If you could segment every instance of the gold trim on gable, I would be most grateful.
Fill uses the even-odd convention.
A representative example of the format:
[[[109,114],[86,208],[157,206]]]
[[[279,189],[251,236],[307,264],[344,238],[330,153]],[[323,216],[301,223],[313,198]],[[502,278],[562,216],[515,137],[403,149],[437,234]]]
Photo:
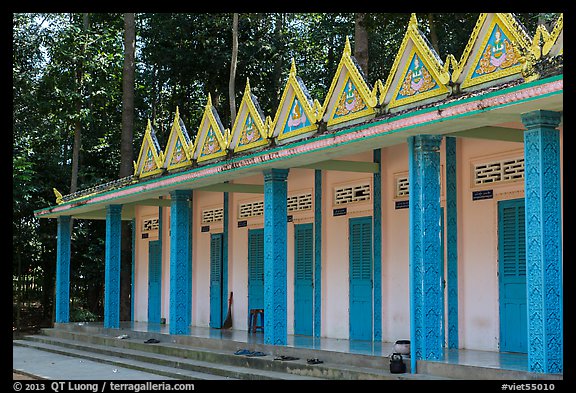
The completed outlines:
[[[164,167],[168,170],[170,170],[192,165],[192,156],[190,151],[191,143],[184,124],[179,115],[179,109],[177,106],[175,116],[164,154]]]
[[[321,107],[317,99],[311,103],[299,83],[296,76],[296,68],[294,59],[292,59],[291,69],[273,121],[269,130],[269,138],[275,138],[279,141],[290,139],[293,140],[299,136],[304,137],[316,131],[318,127],[316,123],[317,119],[317,113]],[[291,130],[286,131],[287,124]],[[292,122],[292,124],[287,123]]]
[[[522,62],[525,54],[533,55],[532,42],[527,33],[511,13],[482,13],[479,17],[458,64],[452,75],[452,81],[459,84],[463,89],[510,76],[522,73]],[[513,57],[513,63],[504,69],[497,65],[493,70],[494,64],[490,64],[490,60],[486,51],[488,43],[497,24],[508,40],[503,45],[501,49],[506,51],[506,56]],[[485,69],[484,75],[472,77],[478,66]]]
[[[380,89],[381,83],[376,83],[372,91],[368,86],[358,67],[352,58],[350,43],[347,36],[343,53],[330,87],[325,99],[324,103],[317,118],[325,120],[328,126],[338,124],[347,121],[375,114],[374,107],[378,104],[377,95],[377,91]],[[356,100],[360,99],[365,105],[366,109],[354,110],[347,110],[345,114],[337,117],[333,117],[337,114],[337,108],[344,94],[350,92],[347,88],[349,81],[357,93]],[[334,93],[338,87],[338,93]],[[343,77],[340,76],[344,73]]]
[[[556,43],[557,43],[561,33],[563,32],[563,13],[561,13],[558,18],[553,29],[548,38],[545,42],[542,48],[542,55],[545,56],[549,55],[549,54]],[[563,41],[561,46],[557,54],[563,54]]]
[[[164,156],[163,152],[159,149],[157,140],[150,120],[148,119],[147,127],[145,132],[138,159],[138,161],[134,164],[135,168],[134,176],[141,178],[154,175],[163,172],[163,168]]]
[[[207,102],[196,138],[192,148],[192,157],[199,162],[206,161],[227,156],[227,152],[229,137],[229,129],[224,130],[222,125],[216,118],[214,113],[216,110],[212,104],[211,96],[209,93]]]
[[[238,111],[231,133],[228,149],[235,152],[245,151],[269,145],[268,133],[268,129],[271,123],[270,116],[263,120],[253,100],[248,79],[247,80],[245,91],[241,102]]]
[[[438,56],[428,44],[426,39],[419,30],[416,16],[413,12],[405,34],[385,84],[382,87],[382,92],[379,99],[380,105],[386,105],[388,109],[410,104],[441,95],[448,94],[451,90],[446,86],[450,80],[450,66],[455,67],[456,63],[453,55],[448,55],[446,63],[442,63]],[[422,79],[415,84],[411,83],[411,65],[416,56],[422,63]],[[398,98],[398,93],[405,89],[406,93],[410,91],[407,84],[412,84],[412,91],[416,86],[418,91],[426,86],[430,87],[420,92],[403,95],[404,97]],[[399,74],[401,66],[403,71]],[[396,79],[396,84],[392,86]]]

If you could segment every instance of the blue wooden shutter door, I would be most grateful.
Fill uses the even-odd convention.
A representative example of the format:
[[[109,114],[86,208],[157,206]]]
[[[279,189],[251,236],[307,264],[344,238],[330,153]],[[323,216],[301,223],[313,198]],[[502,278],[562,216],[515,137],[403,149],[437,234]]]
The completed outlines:
[[[210,242],[210,327],[215,328],[222,328],[222,280],[222,254],[223,234],[212,234]]]
[[[372,221],[371,217],[349,219],[349,277],[350,291],[349,295],[350,323],[350,327],[349,338],[355,340],[372,340],[372,318],[373,314],[372,299],[372,267],[373,263],[372,252]]]
[[[162,270],[161,259],[161,244],[159,240],[149,242],[149,250],[148,288],[148,322],[153,323],[160,323],[161,313],[161,274]]]
[[[294,226],[295,246],[295,272],[294,317],[294,333],[298,335],[313,335],[313,225],[311,224],[300,224]]]
[[[254,229],[248,231],[248,305],[249,309],[264,309],[264,229]]]
[[[500,306],[500,350],[507,352],[527,352],[527,316],[526,261],[525,218],[524,198],[499,202],[499,284]]]

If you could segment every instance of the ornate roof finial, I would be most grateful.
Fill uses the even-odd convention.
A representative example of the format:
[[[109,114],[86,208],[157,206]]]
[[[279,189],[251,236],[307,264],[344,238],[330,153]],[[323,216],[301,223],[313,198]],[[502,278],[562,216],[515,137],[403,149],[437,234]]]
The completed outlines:
[[[249,79],[247,76],[246,83],[245,92],[244,94],[248,93],[249,91],[250,93],[250,88]]]
[[[409,27],[416,28],[418,27],[418,23],[416,15],[416,13],[411,13],[411,15],[409,23]]]
[[[291,76],[295,76],[296,74],[296,67],[294,58],[292,58],[291,61],[291,66],[289,74]]]
[[[350,42],[348,36],[346,36],[346,40],[344,50],[344,54],[347,55],[351,55],[351,47]]]
[[[210,107],[212,106],[211,93],[208,93],[208,98],[207,102],[206,107]]]
[[[179,108],[177,105],[176,108],[175,118],[179,118]]]

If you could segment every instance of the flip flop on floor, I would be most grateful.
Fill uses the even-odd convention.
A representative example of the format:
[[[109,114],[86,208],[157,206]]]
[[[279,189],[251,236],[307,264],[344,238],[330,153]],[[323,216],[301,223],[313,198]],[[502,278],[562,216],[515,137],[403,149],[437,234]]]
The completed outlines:
[[[307,359],[307,363],[310,364],[320,364],[324,362],[322,361],[317,358],[310,358],[312,359]]]
[[[156,339],[152,338],[149,339],[143,342],[146,343],[159,343],[160,341]]]
[[[266,356],[266,354],[262,352],[258,351],[253,351],[255,352],[251,352],[247,354],[245,355],[249,357],[262,356]]]
[[[246,355],[251,353],[252,352],[247,349],[240,349],[235,352],[234,351],[234,355]]]
[[[282,355],[281,356],[275,357],[274,360],[289,361],[293,360],[297,360],[300,358],[290,356],[286,356]]]

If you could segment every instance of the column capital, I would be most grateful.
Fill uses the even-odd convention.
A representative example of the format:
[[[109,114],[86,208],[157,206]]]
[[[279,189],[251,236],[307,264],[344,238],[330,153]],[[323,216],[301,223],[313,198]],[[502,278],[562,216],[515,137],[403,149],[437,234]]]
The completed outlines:
[[[434,152],[439,150],[442,139],[442,135],[429,135],[425,134],[423,135],[416,135],[408,138],[413,140],[414,144],[414,150],[417,151],[430,152]]]
[[[288,178],[289,169],[267,169],[263,171],[265,181],[284,181]]]
[[[106,212],[112,214],[117,214],[121,213],[121,212],[123,205],[119,204],[111,204],[106,206]]]
[[[558,112],[546,110],[536,110],[534,111],[528,112],[521,114],[522,122],[528,131],[536,128],[549,128],[556,129],[560,123],[562,114]]]
[[[192,190],[188,190],[185,189],[181,190],[175,190],[170,192],[170,198],[174,200],[180,200],[189,199],[192,194]]]

